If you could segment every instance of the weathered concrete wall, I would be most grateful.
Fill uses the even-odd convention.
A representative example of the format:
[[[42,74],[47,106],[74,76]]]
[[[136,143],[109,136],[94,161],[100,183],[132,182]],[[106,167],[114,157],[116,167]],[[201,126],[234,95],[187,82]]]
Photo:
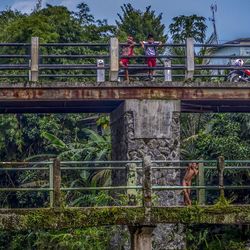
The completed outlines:
[[[112,151],[112,156],[113,160],[136,160],[141,159],[148,154],[152,160],[179,160],[180,136],[180,123],[179,119],[180,111],[180,101],[152,100],[129,100],[120,105],[111,115]],[[183,227],[174,225],[160,225],[154,230],[153,249],[184,249],[185,246],[184,241]],[[154,185],[180,185],[180,172],[177,170],[155,170],[152,177]],[[156,193],[158,197],[158,205],[170,206],[171,205],[177,205],[181,203],[181,196],[174,191],[161,191]],[[124,171],[115,171],[112,176],[114,185],[126,185],[127,181],[127,173]],[[138,174],[137,184],[141,184],[141,175]]]

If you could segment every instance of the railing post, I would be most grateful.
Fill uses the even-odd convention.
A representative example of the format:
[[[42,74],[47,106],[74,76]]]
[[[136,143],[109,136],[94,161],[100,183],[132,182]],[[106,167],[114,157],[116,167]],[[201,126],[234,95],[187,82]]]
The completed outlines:
[[[217,167],[219,178],[219,186],[220,194],[220,198],[224,198],[224,173],[225,165],[225,161],[223,156],[219,156],[217,160]]]
[[[171,69],[165,69],[164,72],[164,78],[165,82],[172,82],[172,73]],[[164,67],[171,67],[171,59],[166,59],[164,62]]]
[[[197,178],[198,180],[198,186],[205,186],[204,169],[204,165],[203,163],[199,163],[199,170]],[[205,205],[205,189],[198,189],[198,204],[201,205]]]
[[[38,81],[39,73],[39,38],[37,37],[32,37],[31,40],[31,55],[30,66],[29,77],[29,81],[34,81],[32,82]]]
[[[103,82],[105,82],[105,73],[104,64],[104,60],[102,59],[97,59],[97,69],[98,67],[97,72],[97,81],[98,83]]]
[[[194,65],[194,42],[193,38],[187,38],[186,41],[186,79],[193,79],[195,66]]]
[[[113,37],[110,40],[110,81],[118,81],[119,61],[119,43],[117,38]]]
[[[55,158],[52,165],[50,165],[50,188],[54,189],[52,190],[54,191],[50,191],[50,207],[55,208],[59,208],[61,205],[61,194],[60,190],[61,186],[61,175],[60,160],[57,158]]]
[[[128,164],[127,165],[127,186],[136,186],[137,178],[137,174],[136,169],[137,165],[134,163],[130,163]],[[129,203],[129,205],[136,205],[137,201],[136,202],[137,194],[137,190],[135,189],[128,189],[127,192]]]
[[[145,209],[145,219],[143,225],[131,226],[129,226],[129,229],[131,237],[131,250],[151,250],[152,248],[152,237],[153,231],[155,227],[154,225],[151,225],[151,218],[152,196],[152,171],[151,166],[152,164],[150,156],[145,156],[143,159],[142,173],[143,175],[142,181],[143,191],[143,206]]]
[[[143,159],[143,167],[142,165],[143,176],[142,181],[144,182],[142,183],[143,189],[143,206],[145,209],[145,224],[149,223],[150,225],[151,216],[152,198],[152,171],[151,164],[152,166],[151,157],[149,156],[145,156]]]

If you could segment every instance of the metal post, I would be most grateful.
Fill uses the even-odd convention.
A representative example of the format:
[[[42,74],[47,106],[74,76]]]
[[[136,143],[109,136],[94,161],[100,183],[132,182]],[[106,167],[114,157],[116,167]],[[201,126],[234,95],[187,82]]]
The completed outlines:
[[[203,163],[199,163],[199,170],[197,178],[198,176],[198,186],[205,186],[204,169],[204,165]],[[205,205],[205,189],[199,189],[198,192],[198,204],[201,205]]]
[[[223,156],[219,156],[217,160],[217,166],[219,178],[219,184],[220,194],[220,198],[224,198],[224,173],[225,165],[225,161]]]
[[[54,185],[53,180],[54,182],[53,175],[54,175],[53,172],[54,174],[53,168],[53,164],[50,164],[49,167],[49,188],[52,189],[49,193],[50,206],[51,208],[54,207],[54,193],[53,189]]]
[[[97,68],[98,66],[97,73],[97,82],[105,82],[105,73],[104,64],[104,60],[102,59],[97,59]]]
[[[164,78],[165,82],[172,82],[172,73],[171,69],[165,69],[164,72]],[[171,59],[166,59],[164,62],[164,67],[171,67]]]
[[[39,38],[37,37],[32,37],[31,40],[31,55],[30,66],[29,77],[29,81],[34,81],[32,82],[38,81],[39,73]]]
[[[145,216],[144,223],[145,225],[150,224],[151,220],[151,216],[152,198],[152,170],[151,166],[152,164],[150,156],[145,156],[143,159],[143,170],[142,168],[143,174],[143,180],[142,178],[143,184],[142,182],[143,190],[143,205],[145,209]]]
[[[127,186],[136,186],[137,178],[137,174],[136,169],[137,165],[134,163],[130,163],[128,164],[127,165]],[[128,189],[127,192],[129,201],[129,205],[136,205],[137,190],[135,189]]]
[[[152,205],[152,177],[151,160],[150,156],[145,156],[143,159],[143,206],[146,207],[151,207]]]
[[[60,192],[61,184],[61,175],[60,160],[57,158],[55,158],[53,162],[53,195],[54,207],[57,208],[61,206],[61,190]]]
[[[117,38],[114,37],[110,39],[110,81],[118,81],[119,62],[119,43]]]
[[[49,172],[49,186],[54,190],[50,191],[50,207],[53,208],[57,208],[61,206],[61,194],[60,190],[61,184],[61,173],[60,164],[60,160],[56,158],[56,159],[53,160],[53,164],[50,165]]]
[[[194,62],[194,42],[193,38],[187,38],[186,43],[186,79],[193,79],[194,71],[195,67]]]

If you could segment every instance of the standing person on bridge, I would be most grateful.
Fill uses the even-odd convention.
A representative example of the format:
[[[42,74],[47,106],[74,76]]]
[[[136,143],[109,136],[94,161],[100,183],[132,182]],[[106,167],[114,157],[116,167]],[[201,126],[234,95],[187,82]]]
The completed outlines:
[[[198,164],[194,162],[193,163],[189,163],[188,167],[187,167],[185,175],[183,179],[182,184],[185,187],[189,187],[191,186],[193,177],[195,177],[198,173],[199,172],[198,168]],[[190,188],[185,188],[183,189],[184,197],[184,204],[187,206],[192,204],[190,196],[191,190]]]
[[[134,42],[134,38],[130,35],[128,35],[127,40],[127,44],[123,47],[122,52],[121,58],[119,63],[121,67],[125,68],[125,79],[128,83],[129,81],[128,67],[129,61],[129,57],[134,55],[134,47],[136,43]]]
[[[162,42],[158,41],[154,41],[154,38],[152,34],[149,34],[147,38],[147,41],[141,41],[141,44],[145,52],[146,58],[146,62],[149,68],[152,68],[156,67],[156,47],[162,45]],[[154,80],[153,76],[154,74],[154,69],[151,70],[149,69],[148,74],[149,80]]]

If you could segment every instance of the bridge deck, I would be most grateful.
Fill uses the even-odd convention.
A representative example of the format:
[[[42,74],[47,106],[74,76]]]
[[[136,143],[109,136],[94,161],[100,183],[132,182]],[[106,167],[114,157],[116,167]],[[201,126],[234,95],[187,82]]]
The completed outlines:
[[[0,209],[0,229],[8,230],[55,229],[79,228],[83,227],[109,225],[154,225],[158,223],[181,223],[188,224],[192,223],[207,224],[250,224],[250,205],[232,206],[220,207],[212,206],[190,207],[153,207],[149,215],[148,210],[145,214],[145,208],[141,207],[106,207],[72,208],[50,209],[46,208],[38,209]]]
[[[0,89],[0,113],[39,112],[45,113],[48,112],[68,113],[75,112],[110,112],[118,106],[123,101],[129,99],[153,99],[176,100],[181,100],[181,112],[250,112],[250,83],[244,83],[238,84],[228,83],[147,83],[140,82],[127,85],[107,82],[98,85],[89,83],[36,83],[20,84],[2,83]]]

